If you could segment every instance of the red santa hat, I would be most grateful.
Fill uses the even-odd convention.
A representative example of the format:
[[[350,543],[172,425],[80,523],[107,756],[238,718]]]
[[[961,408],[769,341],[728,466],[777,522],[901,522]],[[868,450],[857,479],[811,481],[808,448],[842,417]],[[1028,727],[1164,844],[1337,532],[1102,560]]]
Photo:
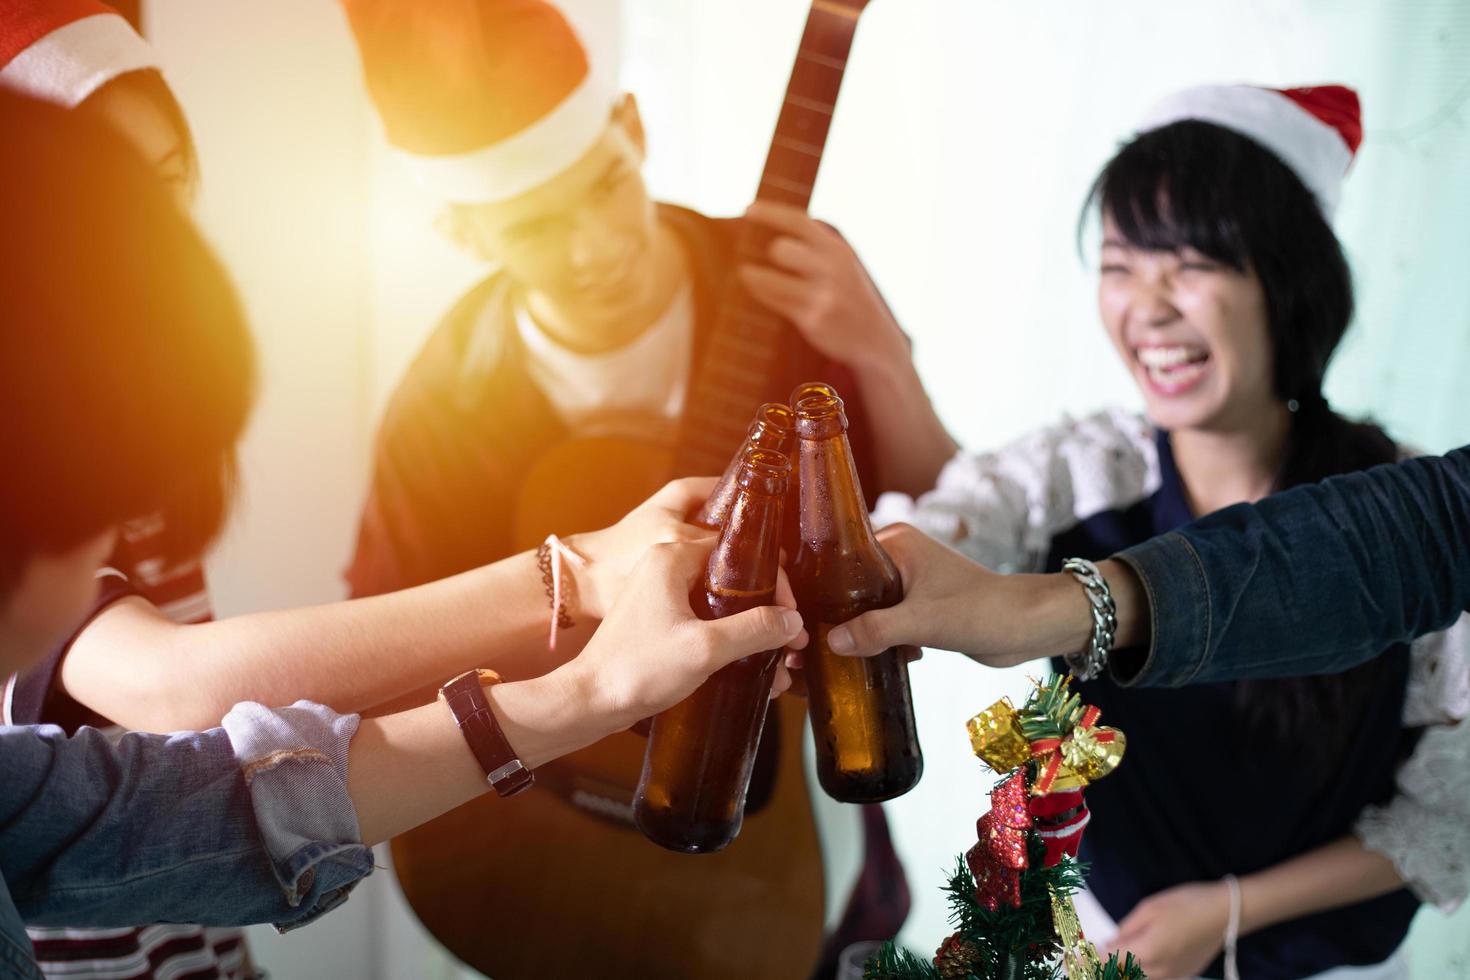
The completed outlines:
[[[1325,216],[1331,218],[1339,201],[1341,185],[1363,136],[1359,98],[1354,90],[1338,84],[1278,90],[1248,85],[1205,85],[1176,92],[1153,107],[1137,131],[1143,133],[1179,121],[1198,120],[1226,127],[1258,142],[1282,160],[1314,194]]]
[[[129,72],[160,67],[152,49],[117,12],[98,0],[0,0],[0,86],[71,109],[106,83]]]
[[[565,170],[590,149],[608,126],[617,93],[615,81],[558,8],[541,0],[342,0],[360,50],[368,90],[384,123],[388,138],[423,186],[451,201],[488,202],[515,197]]]

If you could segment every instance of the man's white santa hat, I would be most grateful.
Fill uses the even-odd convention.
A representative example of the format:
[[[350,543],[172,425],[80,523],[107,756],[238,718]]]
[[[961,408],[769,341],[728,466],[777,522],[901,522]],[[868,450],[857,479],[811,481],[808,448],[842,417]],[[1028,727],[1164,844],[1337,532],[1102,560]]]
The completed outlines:
[[[361,53],[367,88],[384,123],[387,137],[423,186],[449,201],[480,203],[509,199],[545,182],[578,161],[606,131],[617,94],[616,84],[558,8],[541,0],[342,0]]]
[[[1208,85],[1185,89],[1166,98],[1151,109],[1138,129],[1140,134],[1180,121],[1196,120],[1215,124],[1249,137],[1271,151],[1297,175],[1316,198],[1325,216],[1331,218],[1338,204],[1341,185],[1363,136],[1359,98],[1353,89],[1338,84],[1277,90],[1247,85]]]
[[[0,87],[68,108],[75,107],[107,83],[128,72],[160,68],[155,53],[122,16],[99,0],[0,0]]]

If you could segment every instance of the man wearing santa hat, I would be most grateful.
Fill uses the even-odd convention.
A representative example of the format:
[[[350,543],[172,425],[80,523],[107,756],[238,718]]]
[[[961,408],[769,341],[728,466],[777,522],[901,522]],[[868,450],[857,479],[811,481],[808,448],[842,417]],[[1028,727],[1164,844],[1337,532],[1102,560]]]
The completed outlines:
[[[797,209],[761,204],[746,216],[776,233],[765,264],[740,265],[734,249],[741,222],[715,219],[651,199],[641,174],[646,138],[634,98],[620,92],[597,50],[584,44],[563,10],[540,0],[467,0],[446,4],[345,0],[368,86],[396,155],[424,190],[443,202],[441,228],[493,271],[458,300],[436,327],[393,395],[381,423],[371,489],[348,579],[356,596],[412,585],[496,558],[517,546],[517,506],[541,451],[577,437],[607,434],[673,444],[698,399],[718,396],[702,371],[722,297],[737,277],[754,298],[790,322],[772,367],[756,379],[761,396],[729,412],[749,418],[760,400],[784,401],[795,384],[816,379],[833,383],[847,399],[850,434],[865,491],[926,488],[956,447],[934,414],[910,358],[908,344],[859,260],[837,232]],[[834,887],[839,904],[858,894],[833,945],[892,936],[907,912],[907,895],[881,813],[875,806],[862,815],[869,854],[855,893],[850,876]],[[571,481],[582,495],[599,493],[608,474],[592,469]],[[708,371],[750,372],[748,363],[709,366]]]
[[[538,449],[571,435],[634,418],[653,431],[675,427],[686,407],[721,297],[738,266],[733,249],[739,222],[716,220],[650,199],[641,174],[646,139],[637,107],[557,8],[540,0],[471,0],[421,5],[379,0],[346,0],[345,6],[362,54],[366,81],[397,157],[424,189],[444,202],[440,225],[458,243],[493,269],[445,315],[395,392],[382,424],[373,490],[348,578],[358,594],[423,581],[504,550],[517,475]],[[741,285],[800,329],[786,337],[776,371],[761,385],[770,400],[784,400],[794,383],[824,377],[849,396],[883,397],[883,418],[862,410],[861,398],[849,397],[848,410],[860,465],[875,464],[864,489],[925,489],[956,448],[930,410],[903,336],[856,256],[836,231],[796,210],[762,203],[750,215],[777,232],[769,265],[739,267]],[[886,338],[867,346],[851,343],[858,336]]]

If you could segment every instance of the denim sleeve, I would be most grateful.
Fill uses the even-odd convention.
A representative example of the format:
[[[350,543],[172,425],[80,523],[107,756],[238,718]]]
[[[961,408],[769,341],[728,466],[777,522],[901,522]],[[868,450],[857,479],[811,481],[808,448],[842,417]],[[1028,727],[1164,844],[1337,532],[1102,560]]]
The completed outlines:
[[[1439,457],[1422,457],[1296,488],[1254,504],[1231,507],[1116,555],[1137,573],[1147,594],[1152,628],[1152,644],[1144,657],[1119,657],[1113,673],[1119,683],[1152,686],[1337,672],[1363,662],[1391,646],[1445,628],[1470,607],[1470,446]]]
[[[22,917],[36,925],[126,926],[141,922],[195,922],[213,926],[270,922],[283,929],[302,924],[342,902],[353,885],[372,870],[372,852],[360,843],[356,815],[346,791],[346,752],[359,719],[300,701],[292,707],[270,711],[254,704],[237,705],[215,731],[161,735],[127,733],[114,740],[89,727],[70,737],[54,726],[0,728],[0,868]]]

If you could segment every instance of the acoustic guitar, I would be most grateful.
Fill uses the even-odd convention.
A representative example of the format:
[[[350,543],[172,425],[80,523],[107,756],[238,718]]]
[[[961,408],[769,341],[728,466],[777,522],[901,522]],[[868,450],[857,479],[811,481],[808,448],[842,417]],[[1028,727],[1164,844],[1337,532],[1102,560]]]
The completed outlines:
[[[399,885],[425,926],[457,957],[496,980],[570,980],[581,977],[696,980],[805,979],[819,957],[824,925],[823,870],[802,760],[803,702],[786,696],[772,703],[764,736],[775,744],[775,774],[764,804],[748,813],[739,837],[724,851],[695,857],[666,851],[648,841],[633,826],[631,805],[647,741],[635,733],[622,733],[539,769],[534,789],[506,801],[487,795],[394,840],[392,850]],[[610,525],[674,475],[721,473],[759,405],[771,397],[768,387],[787,324],[731,288],[690,388],[692,397],[674,438],[660,443],[611,434],[567,440],[541,455],[523,480],[515,521],[517,548],[533,548],[548,535]],[[756,196],[806,208],[809,201],[863,0],[813,0]],[[763,261],[769,237],[747,226],[736,249],[739,261]]]

